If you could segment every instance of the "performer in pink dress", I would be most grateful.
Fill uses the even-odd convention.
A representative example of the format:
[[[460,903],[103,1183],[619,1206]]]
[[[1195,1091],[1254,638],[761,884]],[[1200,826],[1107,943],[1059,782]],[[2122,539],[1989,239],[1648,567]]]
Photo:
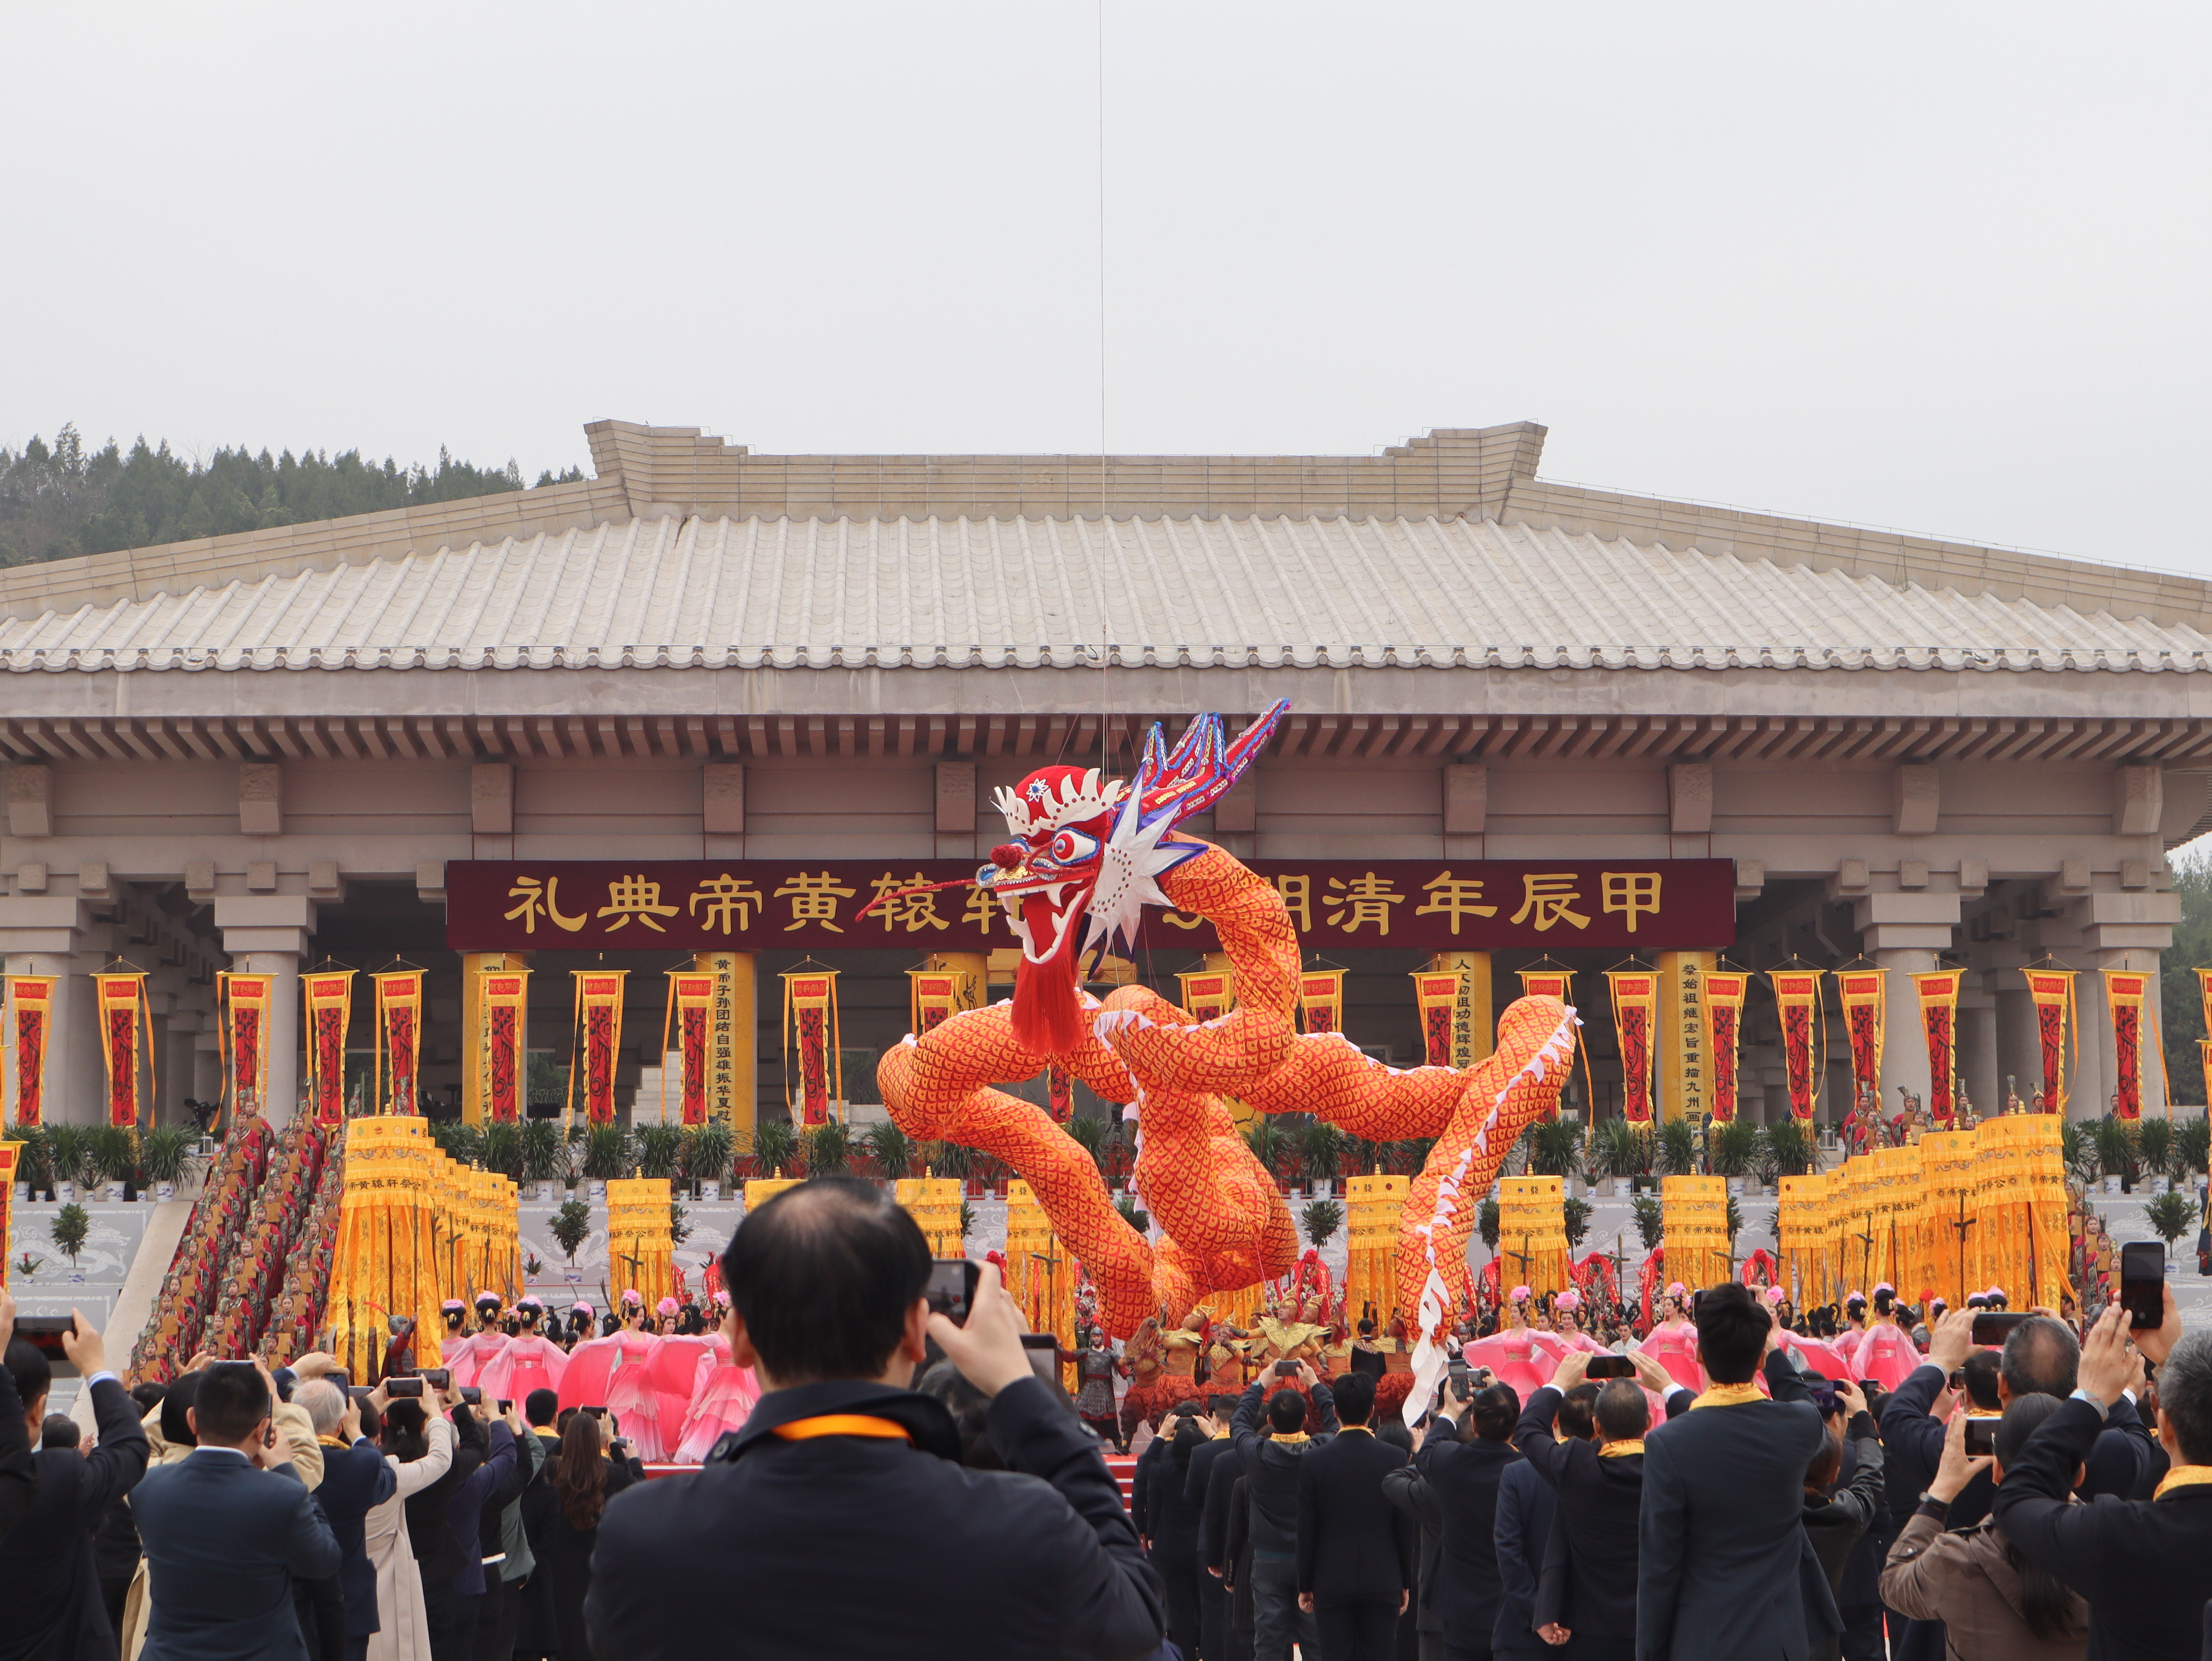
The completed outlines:
[[[1866,1320],[1867,1301],[1864,1293],[1854,1290],[1847,1294],[1844,1305],[1848,1324],[1831,1345],[1852,1367],[1856,1367],[1856,1354],[1866,1335]],[[1854,1378],[1866,1375],[1855,1373]]]
[[[1639,1348],[1653,1356],[1677,1385],[1696,1390],[1704,1389],[1703,1373],[1697,1359],[1697,1332],[1688,1317],[1690,1295],[1683,1282],[1669,1282],[1658,1304],[1658,1320]]]
[[[1513,1288],[1505,1303],[1506,1330],[1463,1347],[1462,1358],[1472,1366],[1487,1366],[1497,1381],[1510,1385],[1523,1399],[1549,1381],[1559,1360],[1550,1334],[1538,1335],[1525,1323],[1534,1297],[1526,1286]]]
[[[1553,1336],[1571,1348],[1590,1354],[1611,1354],[1607,1348],[1580,1328],[1579,1320],[1583,1301],[1577,1293],[1568,1289],[1558,1294],[1553,1304]]]
[[[568,1355],[539,1330],[544,1311],[542,1302],[533,1295],[526,1295],[516,1302],[515,1311],[520,1329],[515,1336],[509,1338],[485,1366],[477,1381],[487,1402],[512,1401],[520,1409],[532,1391],[540,1389],[559,1390],[568,1365]]]
[[[1920,1364],[1923,1357],[1909,1335],[1897,1324],[1898,1301],[1894,1288],[1885,1282],[1875,1288],[1874,1300],[1875,1317],[1851,1359],[1860,1378],[1875,1379],[1885,1390],[1894,1391]]]
[[[508,1344],[509,1337],[502,1325],[502,1300],[497,1293],[479,1293],[475,1303],[478,1329],[466,1338],[449,1342],[444,1348],[446,1364],[452,1371],[453,1384],[457,1386],[480,1384],[483,1372],[495,1356]]]
[[[712,1352],[701,1357],[697,1364],[697,1380],[679,1443],[673,1457],[678,1463],[700,1463],[723,1434],[741,1428],[762,1394],[753,1369],[733,1365],[727,1339],[719,1329],[712,1336]]]
[[[617,1421],[619,1433],[629,1439],[637,1457],[650,1463],[665,1462],[672,1451],[662,1430],[659,1397],[647,1377],[648,1366],[660,1341],[645,1328],[646,1312],[642,1299],[635,1291],[625,1291],[621,1300],[622,1328],[614,1335],[618,1353],[608,1378],[605,1405]],[[668,1427],[680,1438],[680,1427]]]

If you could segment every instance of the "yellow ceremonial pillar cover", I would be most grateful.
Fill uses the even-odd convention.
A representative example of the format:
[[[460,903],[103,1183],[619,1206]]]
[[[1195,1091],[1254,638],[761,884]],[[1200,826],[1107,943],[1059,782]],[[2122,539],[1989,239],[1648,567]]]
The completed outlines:
[[[1733,1278],[1729,1238],[1726,1229],[1727,1185],[1724,1178],[1697,1176],[1666,1176],[1662,1178],[1662,1233],[1668,1276],[1694,1288],[1709,1287]]]
[[[896,1202],[913,1217],[929,1243],[933,1256],[943,1259],[964,1256],[964,1239],[960,1222],[963,1193],[963,1184],[957,1179],[929,1177],[901,1179],[895,1185]]]
[[[673,1291],[671,1183],[668,1178],[635,1178],[610,1181],[606,1185],[610,1281],[623,1289],[635,1288],[641,1294],[648,1311]]]
[[[1922,1163],[1924,1223],[1934,1272],[1929,1283],[1956,1308],[1966,1295],[1987,1281],[1978,1281],[1983,1248],[1974,1170],[1982,1146],[1978,1129],[1924,1134],[1918,1146]]]
[[[1063,1348],[1073,1349],[1075,1260],[1054,1233],[1048,1216],[1028,1183],[1015,1179],[1008,1183],[1006,1256],[1009,1289],[1033,1331],[1054,1333]]]
[[[1410,1177],[1378,1173],[1349,1177],[1345,1183],[1348,1254],[1346,1293],[1346,1315],[1355,1325],[1364,1307],[1371,1304],[1377,1312],[1379,1328],[1387,1326],[1400,1303],[1395,1281],[1395,1262],[1400,1221],[1408,1196]]]
[[[1569,1248],[1565,1229],[1563,1179],[1552,1176],[1525,1176],[1500,1179],[1498,1254],[1503,1271],[1513,1276],[1505,1289],[1524,1284],[1539,1297],[1554,1294],[1571,1287]]]
[[[1711,1062],[1704,996],[1704,977],[1717,966],[1716,952],[1674,950],[1659,953],[1660,995],[1656,1038],[1662,1056],[1661,1106],[1665,1120],[1702,1117],[1711,1111]]]
[[[782,1192],[799,1184],[804,1178],[777,1177],[748,1179],[744,1184],[744,1194],[746,1209],[749,1213],[769,1202]]]

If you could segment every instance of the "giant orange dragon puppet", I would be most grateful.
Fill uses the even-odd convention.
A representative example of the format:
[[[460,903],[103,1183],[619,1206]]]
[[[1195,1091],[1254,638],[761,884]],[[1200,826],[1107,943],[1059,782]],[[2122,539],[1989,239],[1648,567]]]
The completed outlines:
[[[888,1112],[908,1135],[985,1150],[1019,1171],[1097,1289],[1100,1321],[1112,1336],[1127,1337],[1150,1316],[1173,1325],[1206,1299],[1288,1275],[1297,1257],[1297,1231],[1276,1186],[1237,1134],[1224,1095],[1237,1096],[1257,1111],[1308,1111],[1364,1139],[1436,1138],[1404,1211],[1395,1272],[1401,1301],[1419,1300],[1413,1402],[1425,1402],[1446,1364],[1442,1335],[1471,1290],[1465,1253],[1477,1209],[1506,1153],[1528,1123],[1553,1112],[1573,1056],[1577,1018],[1559,999],[1523,996],[1503,1013],[1493,1054],[1464,1072],[1435,1066],[1398,1070],[1370,1059],[1338,1033],[1298,1036],[1291,1020],[1301,958],[1279,892],[1219,847],[1172,832],[1224,794],[1264,746],[1289,704],[1279,700],[1231,742],[1216,715],[1198,716],[1170,751],[1153,727],[1133,781],[1106,780],[1097,768],[1043,767],[996,798],[1015,839],[995,849],[975,881],[1003,904],[1023,949],[1013,999],[957,1014],[884,1054],[878,1077]],[[1127,985],[1100,1001],[1079,986],[1080,958],[1133,946],[1146,904],[1198,914],[1213,924],[1234,969],[1237,1005],[1231,1013],[1201,1024],[1148,988]],[[1040,1108],[993,1086],[1033,1077],[1055,1062],[1135,1122],[1138,1149],[1133,1183],[1164,1236],[1155,1248],[1119,1214],[1090,1155]]]

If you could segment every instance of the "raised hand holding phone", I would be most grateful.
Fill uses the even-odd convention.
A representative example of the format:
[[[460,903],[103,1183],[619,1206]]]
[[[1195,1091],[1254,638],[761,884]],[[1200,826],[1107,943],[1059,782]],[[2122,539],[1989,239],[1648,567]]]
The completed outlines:
[[[931,1312],[926,1328],[962,1374],[990,1397],[1018,1379],[1032,1376],[1030,1363],[1020,1340],[1026,1327],[1018,1306],[1005,1289],[998,1266],[987,1264],[981,1269],[965,1323],[957,1324],[944,1313]]]
[[[1928,1490],[1930,1497],[1948,1505],[1973,1477],[1993,1463],[1990,1457],[1970,1457],[1965,1448],[1965,1434],[1967,1415],[1963,1412],[1955,1413],[1948,1423],[1937,1472]]]

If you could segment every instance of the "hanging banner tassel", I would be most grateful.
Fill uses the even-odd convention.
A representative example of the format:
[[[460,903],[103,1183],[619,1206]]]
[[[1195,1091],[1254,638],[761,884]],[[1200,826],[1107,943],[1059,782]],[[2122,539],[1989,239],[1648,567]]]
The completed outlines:
[[[1913,977],[1929,1064],[1930,1086],[1928,1110],[1937,1128],[1948,1130],[1953,1127],[1955,1099],[1955,1012],[1963,970],[1916,973]]]
[[[1707,1048],[1711,1072],[1711,1106],[1714,1120],[1725,1123],[1736,1118],[1739,1098],[1739,1043],[1741,1015],[1750,977],[1741,972],[1710,970],[1701,977],[1704,994]]]
[[[419,1115],[419,1051],[424,976],[421,970],[386,971],[374,976],[377,1012],[375,1094],[385,1112],[403,1115]]]
[[[1808,1121],[1814,1117],[1817,1105],[1818,1078],[1814,1062],[1814,1036],[1818,1019],[1823,970],[1772,970],[1768,977],[1778,1002],[1789,1098],[1794,1117]]]
[[[1299,1006],[1304,1031],[1309,1035],[1342,1031],[1345,970],[1323,970],[1302,971],[1299,981]]]
[[[2114,1116],[2124,1120],[2140,1119],[2143,1099],[2143,1011],[2146,995],[2155,977],[2142,971],[2108,970],[2102,971],[2115,1043],[2115,1093],[2111,1105]]]
[[[516,1123],[526,1110],[527,970],[486,969],[480,972],[477,1004],[482,1026],[479,1040],[480,1095],[486,1112],[494,1123]]]
[[[216,975],[219,1015],[219,1050],[222,1067],[221,1097],[223,1106],[234,1114],[258,1114],[265,1104],[269,1061],[267,1037],[275,990],[275,976],[222,971]]]
[[[668,1005],[660,1052],[665,1057],[672,1051],[679,1056],[679,1110],[681,1123],[688,1126],[705,1123],[708,1116],[708,1094],[710,1029],[715,992],[714,977],[693,970],[670,970]],[[666,1120],[667,1068],[662,1068],[662,1119]]]
[[[615,1116],[615,1079],[621,1039],[625,971],[574,970],[575,1003],[568,1111],[573,1117],[579,1078],[586,1122],[595,1125],[612,1123]]]
[[[152,1059],[150,1013],[145,1007],[143,973],[95,974],[104,1064],[108,1088],[108,1123],[111,1127],[137,1128],[141,1110],[141,1059],[150,1068]],[[144,1036],[142,1051],[140,1034],[143,1026]]]
[[[2071,1015],[2076,1030],[2075,1053],[2078,1058],[2078,1013],[2075,1001],[2075,971],[2045,969],[2023,970],[2035,1008],[2042,1077],[2037,1105],[2045,1112],[2063,1113],[2068,1095],[2065,1064],[2067,1025]],[[2212,989],[2207,989],[2207,1007],[2212,1007]]]
[[[14,1014],[15,1124],[22,1128],[35,1128],[42,1123],[46,1050],[51,1030],[54,977],[25,975],[5,977]]]
[[[1650,971],[1606,970],[1610,989],[1612,1007],[1623,1071],[1623,1116],[1632,1123],[1649,1123],[1654,1116],[1651,1087],[1654,1067],[1653,1037],[1657,1001],[1657,977]]]
[[[1881,1065],[1885,1039],[1887,974],[1878,970],[1837,971],[1847,1038],[1850,1045],[1855,1105],[1874,1104],[1870,1117],[1880,1116]]]
[[[795,1053],[799,1065],[799,1095],[790,1105],[798,1110],[798,1122],[811,1127],[829,1122],[833,1101],[843,1098],[836,984],[838,970],[785,971],[785,1031],[787,1044],[787,1097],[789,1100],[788,1057]]]
[[[355,971],[310,974],[303,977],[303,994],[306,1001],[310,1103],[315,1124],[328,1129],[345,1123],[344,1065]]]

